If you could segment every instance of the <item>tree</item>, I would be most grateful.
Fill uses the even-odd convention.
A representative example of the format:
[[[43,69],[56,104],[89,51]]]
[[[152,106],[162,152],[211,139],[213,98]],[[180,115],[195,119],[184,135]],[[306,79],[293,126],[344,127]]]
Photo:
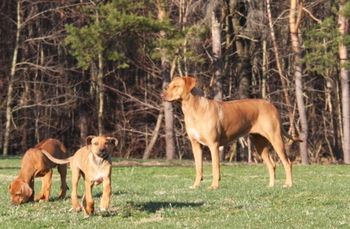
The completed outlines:
[[[345,39],[348,34],[349,26],[349,22],[346,16],[350,16],[350,3],[345,0],[340,0],[339,3],[338,27],[340,35],[339,49],[340,69],[341,90],[342,94],[341,98],[342,104],[343,131],[343,140],[342,138],[343,145],[344,163],[350,164],[350,102],[349,83],[348,68],[347,70],[348,59],[347,52],[348,52],[346,44]]]
[[[99,134],[103,133],[104,125],[103,121],[104,117],[104,103],[105,99],[104,92],[104,73],[106,66],[105,62],[112,61],[117,63],[117,69],[128,69],[130,65],[127,55],[130,49],[138,49],[136,42],[140,39],[139,33],[144,32],[148,32],[159,31],[163,25],[155,20],[150,16],[138,15],[140,4],[133,4],[123,0],[114,0],[109,3],[103,4],[103,3],[88,5],[84,9],[87,13],[88,18],[84,26],[71,24],[66,26],[68,33],[65,42],[70,49],[71,54],[78,60],[78,66],[85,70],[90,69],[93,90],[97,99],[98,125],[97,129]]]
[[[276,40],[275,31],[273,25],[272,17],[271,12],[271,7],[270,0],[266,0],[266,5],[268,20],[269,27],[270,29],[270,35],[272,42],[273,49],[275,57],[275,60],[278,72],[282,86],[283,94],[287,109],[290,127],[289,129],[291,130],[293,137],[295,134],[295,130],[294,125],[295,127],[294,121],[294,117],[292,109],[292,105],[289,93],[288,86],[287,78],[283,72],[281,61],[279,48]]]
[[[300,25],[302,18],[302,12],[303,8],[302,1],[296,0],[290,0],[290,8],[289,21],[291,41],[292,48],[294,55],[294,59],[293,66],[295,82],[295,89],[297,104],[298,109],[301,123],[300,138],[302,141],[300,144],[300,152],[303,164],[308,164],[308,123],[306,114],[306,110],[303,97],[302,76],[303,72],[301,58],[302,60],[302,53],[301,46],[299,38]]]
[[[175,158],[176,148],[174,130],[174,117],[172,103],[167,101],[163,101],[164,112],[165,124],[165,131],[166,153],[166,159],[171,160]],[[170,64],[169,60],[168,51],[165,47],[161,47],[160,53],[161,57],[161,75],[163,82],[162,88],[165,88],[169,83],[171,79],[170,70]],[[157,0],[158,18],[161,23],[162,22],[167,19],[166,5],[166,1],[162,0]],[[168,39],[166,33],[163,29],[160,33],[160,40]]]
[[[13,50],[12,62],[11,67],[11,71],[9,75],[8,86],[7,96],[6,109],[6,120],[4,138],[3,155],[6,156],[8,155],[8,151],[10,138],[11,125],[12,113],[13,93],[14,81],[15,81],[16,69],[18,54],[18,52],[20,44],[20,38],[22,26],[22,19],[21,14],[22,2],[23,1],[19,0],[17,2],[17,18],[16,29],[15,46]]]
[[[221,10],[220,5],[217,0],[212,0],[210,4],[211,6],[211,26],[212,44],[213,60],[213,64],[214,68],[213,69],[215,81],[214,90],[214,98],[218,100],[222,100],[223,96],[222,85],[222,63],[221,42],[221,25],[219,16]]]

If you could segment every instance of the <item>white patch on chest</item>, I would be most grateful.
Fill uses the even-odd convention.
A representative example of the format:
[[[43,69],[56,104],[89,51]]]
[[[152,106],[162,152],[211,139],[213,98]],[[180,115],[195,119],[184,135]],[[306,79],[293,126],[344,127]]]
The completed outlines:
[[[190,128],[188,131],[188,135],[192,138],[193,138],[201,144],[203,145],[207,145],[202,141],[201,142],[201,137],[200,132],[193,128]]]
[[[105,174],[104,174],[100,172],[100,173],[94,175],[94,177],[92,181],[95,182],[96,185],[98,185],[102,183],[103,181],[104,176],[105,178]]]
[[[106,178],[108,175],[108,170],[102,168],[106,165],[103,162],[103,160],[97,157],[94,157],[92,153],[90,153],[89,156],[90,163],[91,165],[89,169],[89,172],[91,177],[91,181],[95,183],[97,185],[102,183],[104,178]]]

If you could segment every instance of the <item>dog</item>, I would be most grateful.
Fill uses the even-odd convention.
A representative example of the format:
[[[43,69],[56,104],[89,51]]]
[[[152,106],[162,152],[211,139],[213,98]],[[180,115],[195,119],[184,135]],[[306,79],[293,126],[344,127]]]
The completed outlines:
[[[42,141],[33,147],[27,150],[24,155],[21,162],[21,168],[17,177],[13,180],[9,186],[9,191],[11,198],[11,202],[16,205],[18,205],[30,201],[39,200],[48,201],[50,196],[52,180],[52,168],[57,166],[61,181],[61,189],[58,198],[64,198],[68,187],[66,182],[67,166],[65,165],[58,165],[53,163],[44,156],[41,151],[44,150],[51,155],[58,158],[64,158],[68,157],[66,147],[59,140],[50,138]],[[42,185],[41,190],[38,196],[34,198],[34,177],[42,177]]]
[[[92,195],[92,190],[93,186],[103,183],[103,193],[101,198],[100,207],[100,211],[107,211],[110,203],[111,189],[111,174],[112,164],[111,157],[113,148],[118,144],[118,140],[116,138],[103,136],[88,136],[86,140],[87,141],[87,145],[81,148],[72,156],[66,159],[59,159],[55,158],[50,154],[44,151],[42,152],[53,162],[59,164],[70,164],[72,175],[72,190],[71,192],[72,210],[78,213],[81,209],[81,205],[79,204],[77,192],[78,184],[81,174],[85,181],[85,192],[82,201],[82,207],[86,216],[91,216],[94,212],[94,201]]]
[[[251,140],[254,144],[257,151],[262,157],[267,167],[269,174],[269,187],[274,186],[275,180],[275,164],[269,154],[268,149],[270,143],[278,155],[284,167],[286,178],[284,187],[292,187],[292,164],[286,155],[282,134],[296,141],[301,141],[298,139],[294,139],[285,132],[282,129],[279,113],[276,107],[268,101],[261,99],[247,99],[227,101],[225,102],[207,99],[201,96],[196,96],[191,93],[196,84],[196,79],[187,75],[186,77],[175,77],[164,90],[161,96],[165,101],[181,101],[185,124],[187,134],[190,140],[195,161],[196,175],[194,183],[191,187],[198,188],[203,177],[203,159],[201,145],[208,146],[211,151],[213,180],[210,188],[215,189],[219,187],[220,173],[219,147],[223,146],[229,142],[240,137],[250,134]]]

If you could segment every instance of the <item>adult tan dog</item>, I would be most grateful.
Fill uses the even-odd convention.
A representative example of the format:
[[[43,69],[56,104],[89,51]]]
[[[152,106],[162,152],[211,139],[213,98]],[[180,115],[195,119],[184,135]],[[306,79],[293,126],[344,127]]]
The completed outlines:
[[[89,136],[87,139],[87,146],[82,147],[72,156],[64,160],[60,160],[43,151],[43,152],[52,162],[59,164],[65,164],[70,163],[72,174],[72,192],[71,196],[72,206],[72,210],[77,212],[81,210],[81,207],[78,200],[77,189],[80,176],[81,174],[85,181],[85,193],[83,199],[83,210],[86,215],[91,215],[94,211],[94,201],[92,195],[92,189],[95,184],[97,185],[103,182],[103,193],[101,198],[100,207],[101,211],[106,211],[108,208],[110,203],[111,189],[111,171],[112,167],[111,154],[114,146],[118,145],[118,140],[115,138],[103,136]]]
[[[182,104],[182,109],[187,133],[191,142],[195,162],[196,172],[196,177],[192,187],[198,187],[203,177],[203,171],[202,152],[199,144],[208,146],[211,152],[213,180],[210,187],[215,189],[219,187],[220,172],[219,147],[224,145],[230,141],[245,135],[250,134],[257,151],[262,157],[267,166],[269,174],[269,186],[274,186],[275,180],[275,164],[269,154],[268,147],[270,142],[281,160],[285,170],[286,178],[284,186],[288,187],[292,186],[292,164],[286,155],[282,135],[281,123],[278,111],[274,105],[262,99],[248,99],[223,102],[207,99],[203,97],[192,95],[191,90],[196,86],[196,80],[192,77],[175,77],[169,84],[162,94],[163,100],[170,101],[180,100]]]
[[[36,200],[41,200],[48,201],[50,195],[52,180],[52,168],[57,166],[61,179],[61,189],[58,198],[64,198],[68,187],[66,181],[67,165],[58,165],[50,161],[43,155],[41,151],[44,150],[51,155],[58,158],[67,158],[66,147],[58,139],[48,139],[40,142],[34,147],[27,150],[24,155],[21,162],[21,168],[18,176],[13,180],[9,186],[9,190],[11,197],[11,202],[14,204],[19,204],[34,200],[34,179],[36,177],[42,177],[42,185],[40,193],[35,199]]]

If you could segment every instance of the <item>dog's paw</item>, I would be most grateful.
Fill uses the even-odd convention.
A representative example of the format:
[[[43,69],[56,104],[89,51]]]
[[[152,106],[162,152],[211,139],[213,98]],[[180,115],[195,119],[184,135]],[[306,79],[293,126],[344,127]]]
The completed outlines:
[[[285,184],[284,183],[283,188],[288,188],[292,187],[292,184],[288,183],[289,184]]]
[[[218,189],[219,186],[213,185],[212,185],[207,188],[210,190],[214,190]]]
[[[80,212],[81,211],[81,207],[73,207],[69,209],[69,212]]]
[[[199,185],[192,185],[188,187],[191,189],[198,189],[199,187]]]
[[[104,208],[100,208],[100,212],[99,212],[101,216],[105,217],[110,215],[110,213],[108,209]]]

